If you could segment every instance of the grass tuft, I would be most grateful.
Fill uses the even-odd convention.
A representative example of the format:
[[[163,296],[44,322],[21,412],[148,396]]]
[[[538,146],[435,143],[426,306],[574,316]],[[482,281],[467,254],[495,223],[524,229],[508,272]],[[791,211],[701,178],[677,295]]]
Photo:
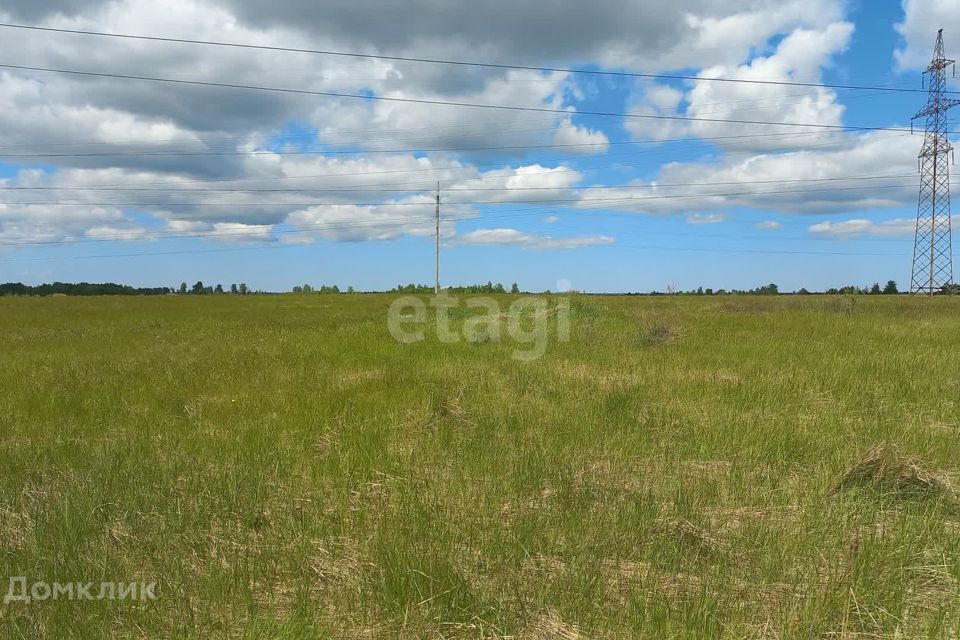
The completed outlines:
[[[655,321],[640,332],[639,343],[646,346],[657,346],[675,341],[678,337],[678,333],[671,327],[661,321]]]
[[[856,486],[865,487],[906,497],[955,498],[954,488],[945,477],[926,469],[920,462],[901,454],[896,446],[887,444],[880,444],[872,447],[863,454],[860,459],[839,478],[830,489],[829,495],[834,495],[848,488]]]

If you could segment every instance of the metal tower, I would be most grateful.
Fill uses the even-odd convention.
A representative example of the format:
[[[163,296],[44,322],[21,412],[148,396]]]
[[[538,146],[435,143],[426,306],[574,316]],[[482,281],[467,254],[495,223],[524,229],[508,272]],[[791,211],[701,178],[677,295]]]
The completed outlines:
[[[937,36],[933,57],[923,74],[929,76],[928,100],[926,106],[916,113],[913,119],[925,118],[925,134],[923,147],[918,157],[921,182],[919,197],[910,293],[932,295],[953,282],[952,260],[948,154],[952,151],[947,135],[947,109],[960,104],[960,100],[944,98],[946,79],[944,69],[955,62],[945,57],[941,28]]]

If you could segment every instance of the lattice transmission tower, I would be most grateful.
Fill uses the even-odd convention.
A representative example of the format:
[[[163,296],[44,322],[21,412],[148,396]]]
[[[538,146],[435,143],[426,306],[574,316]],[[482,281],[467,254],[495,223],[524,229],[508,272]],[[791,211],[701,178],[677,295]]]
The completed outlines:
[[[932,295],[952,283],[952,243],[949,184],[949,159],[953,149],[947,138],[947,109],[960,104],[960,100],[945,98],[946,82],[945,68],[956,62],[945,57],[942,30],[938,32],[932,60],[924,72],[929,82],[927,105],[914,115],[914,120],[923,118],[925,122],[925,133],[923,147],[918,157],[921,182],[920,186],[910,293]]]

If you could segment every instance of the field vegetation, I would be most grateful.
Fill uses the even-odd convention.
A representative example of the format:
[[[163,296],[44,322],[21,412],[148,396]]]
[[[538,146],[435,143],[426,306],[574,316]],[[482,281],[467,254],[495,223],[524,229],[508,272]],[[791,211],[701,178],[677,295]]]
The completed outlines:
[[[386,328],[391,295],[338,295],[3,298],[0,302],[0,581],[24,575],[28,582],[157,581],[156,601],[50,600],[0,605],[1,638],[531,638],[541,640],[605,638],[956,638],[960,630],[960,299],[882,296],[572,297],[569,342],[552,344],[532,363],[515,360],[510,340],[396,342]],[[514,296],[494,296],[506,308]]]

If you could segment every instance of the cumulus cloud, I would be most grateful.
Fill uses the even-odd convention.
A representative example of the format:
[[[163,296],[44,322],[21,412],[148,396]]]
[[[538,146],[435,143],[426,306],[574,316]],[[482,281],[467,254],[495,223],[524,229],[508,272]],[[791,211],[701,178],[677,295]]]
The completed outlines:
[[[5,47],[27,64],[208,81],[309,88],[320,91],[558,109],[551,114],[310,96],[11,71],[0,72],[0,152],[7,161],[44,165],[0,181],[4,187],[42,187],[22,198],[27,204],[0,204],[0,236],[21,238],[156,237],[135,213],[153,217],[165,233],[201,233],[219,241],[289,242],[382,240],[432,234],[432,191],[437,180],[444,182],[444,237],[457,238],[456,220],[479,216],[474,201],[503,204],[576,195],[582,175],[563,163],[536,162],[524,149],[462,151],[472,147],[582,145],[564,152],[604,153],[610,145],[605,132],[577,116],[574,105],[589,83],[566,73],[436,65],[33,33],[7,30]],[[562,10],[500,0],[472,4],[432,2],[381,3],[373,19],[367,3],[335,0],[322,6],[302,0],[280,3],[264,0],[111,0],[9,0],[0,11],[4,18],[59,27],[297,47],[554,66],[588,64],[604,68],[655,71],[695,68],[705,77],[817,76],[851,38],[840,0],[682,0],[672,3],[636,0],[565,4]],[[773,193],[753,181],[871,170],[890,160],[890,150],[868,136],[828,136],[815,139],[833,145],[824,151],[725,156],[708,163],[669,164],[640,189],[583,191],[580,207],[602,206],[596,199],[621,199],[626,210],[663,214],[703,211],[704,220],[721,215],[709,212],[738,205],[808,212],[887,205],[901,196],[887,192],[830,197]],[[638,86],[636,112],[829,123],[841,122],[843,110],[829,90],[807,90],[798,99],[788,88],[703,82],[675,86],[645,82]],[[731,135],[746,130],[736,125],[633,120],[626,125],[636,137]],[[556,247],[613,241],[605,236],[559,239],[494,229],[472,232],[471,242]],[[780,151],[783,137],[738,148],[731,142],[725,150]],[[719,181],[734,186],[679,189],[658,184]]]
[[[807,230],[812,234],[829,237],[840,238],[851,238],[865,236],[900,237],[911,236],[915,233],[915,220],[900,218],[883,221],[875,221],[862,219],[851,219],[839,222],[824,221],[810,226]]]
[[[938,28],[943,28],[945,46],[948,57],[958,57],[950,53],[960,52],[960,15],[956,2],[949,0],[903,0],[902,5],[904,15],[902,21],[896,24],[895,28],[903,40],[902,45],[895,50],[894,57],[897,68],[902,71],[921,69],[926,67],[930,61]]]
[[[714,224],[726,221],[727,217],[725,214],[719,213],[712,213],[708,214],[704,213],[693,213],[686,216],[686,223],[692,225]]]
[[[612,237],[603,235],[591,236],[575,236],[558,238],[550,236],[526,233],[513,228],[491,228],[474,230],[460,235],[457,239],[457,244],[486,245],[504,245],[535,249],[570,249],[587,246],[607,245],[615,242]]]
[[[577,126],[572,123],[570,118],[566,118],[555,131],[553,139],[554,144],[563,146],[582,145],[578,147],[582,152],[596,154],[605,152],[609,147],[609,141],[606,135],[601,131]]]
[[[93,227],[87,229],[85,235],[92,239],[105,240],[130,241],[135,241],[147,239],[151,237],[150,232],[145,228],[137,226],[110,226],[104,225]]]
[[[439,3],[428,0],[381,4],[373,20],[367,4],[345,0],[326,2],[321,12],[311,0],[289,0],[279,5],[271,0],[226,0],[243,20],[301,29],[317,35],[342,34],[348,44],[370,51],[465,58],[465,50],[477,59],[530,64],[599,62],[605,66],[652,70],[705,66],[710,61],[738,62],[754,48],[764,46],[769,38],[801,26],[820,26],[839,19],[843,5],[833,0],[680,0],[669,4],[653,0],[603,0],[587,3],[538,4],[493,0],[477,3]],[[440,80],[448,70],[434,70]]]
[[[732,154],[717,162],[670,163],[662,167],[655,181],[634,181],[630,188],[605,190],[583,189],[578,206],[582,208],[606,208],[658,215],[685,213],[694,207],[702,211],[737,207],[805,214],[838,212],[902,206],[915,203],[918,180],[916,176],[916,154],[907,151],[913,144],[918,150],[922,142],[919,137],[880,131],[861,134],[849,134],[826,149],[807,149],[776,153]]]
[[[701,70],[697,79],[682,95],[678,89],[660,84],[648,84],[632,112],[639,116],[675,116],[700,120],[669,120],[637,118],[629,119],[626,126],[635,138],[659,140],[681,136],[714,137],[717,144],[764,149],[802,146],[811,139],[810,127],[770,126],[722,121],[797,123],[836,126],[842,124],[843,106],[837,103],[835,91],[824,88],[802,88],[770,84],[715,82],[708,78],[730,78],[758,81],[796,77],[815,82],[831,57],[846,47],[853,32],[853,24],[846,22],[836,22],[819,29],[797,29],[784,38],[770,55],[757,57],[746,64],[736,66],[715,64]],[[730,136],[752,136],[734,141]]]
[[[775,230],[780,229],[782,225],[780,222],[772,220],[767,220],[756,223],[755,228],[761,230]]]

